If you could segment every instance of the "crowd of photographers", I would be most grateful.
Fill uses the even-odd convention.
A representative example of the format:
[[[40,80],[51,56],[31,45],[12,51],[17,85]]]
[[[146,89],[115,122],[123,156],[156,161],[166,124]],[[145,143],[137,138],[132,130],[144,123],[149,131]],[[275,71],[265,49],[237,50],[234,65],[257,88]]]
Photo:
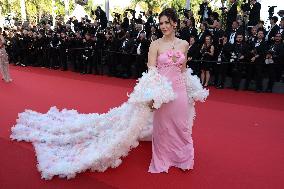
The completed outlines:
[[[95,20],[85,17],[80,20],[71,17],[67,22],[58,20],[56,25],[53,29],[47,19],[36,25],[23,25],[10,28],[4,28],[3,34],[6,39],[6,47],[9,57],[10,63],[23,66],[38,66],[53,69],[70,70],[84,74],[107,74],[111,76],[126,78],[138,78],[147,68],[147,56],[150,43],[162,36],[158,25],[155,21],[158,16],[150,11],[141,13],[136,19],[134,10],[129,9],[122,15],[116,13],[113,21],[109,22],[104,11],[99,7],[91,13],[96,16]],[[188,41],[190,45],[188,52],[188,65],[198,75],[205,86],[209,83],[223,89],[227,76],[232,77],[232,88],[239,90],[242,78],[246,79],[244,89],[249,90],[272,92],[273,84],[278,81],[283,81],[284,61],[284,48],[283,44],[284,34],[284,20],[272,15],[269,19],[271,25],[269,29],[264,27],[264,22],[260,20],[260,13],[261,5],[254,0],[242,5],[242,17],[238,16],[236,0],[230,0],[232,4],[228,8],[221,7],[222,14],[213,11],[207,1],[203,1],[198,12],[200,19],[195,18],[190,10],[178,10],[181,16],[176,33],[177,37]],[[267,87],[263,88],[263,78],[269,78]],[[132,18],[127,17],[131,14]],[[210,79],[211,75],[215,76]]]

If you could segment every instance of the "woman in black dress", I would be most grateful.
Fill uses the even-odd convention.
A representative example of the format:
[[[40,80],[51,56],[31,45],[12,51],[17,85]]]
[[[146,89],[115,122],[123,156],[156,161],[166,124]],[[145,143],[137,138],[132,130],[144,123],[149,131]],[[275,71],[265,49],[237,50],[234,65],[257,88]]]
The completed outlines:
[[[205,37],[205,41],[201,48],[200,52],[201,54],[201,60],[202,60],[200,65],[201,73],[201,80],[204,87],[207,87],[210,77],[210,71],[212,68],[212,62],[214,55],[214,47],[212,44],[212,37],[209,35]]]

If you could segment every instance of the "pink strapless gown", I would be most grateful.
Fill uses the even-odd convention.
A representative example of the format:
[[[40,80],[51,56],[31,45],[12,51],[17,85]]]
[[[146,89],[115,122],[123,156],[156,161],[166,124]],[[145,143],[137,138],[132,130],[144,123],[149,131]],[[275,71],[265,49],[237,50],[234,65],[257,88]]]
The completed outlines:
[[[175,51],[169,50],[159,55],[157,59],[157,67],[160,74],[168,78],[172,82],[173,90],[177,96],[175,100],[161,106],[162,107],[154,112],[153,128],[152,151],[152,160],[149,168],[149,172],[153,173],[168,172],[169,167],[174,166],[183,169],[192,169],[194,162],[194,152],[193,143],[189,127],[189,106],[185,83],[182,76],[180,66],[185,60],[184,54],[180,51]],[[173,61],[173,57],[175,57],[175,62]]]

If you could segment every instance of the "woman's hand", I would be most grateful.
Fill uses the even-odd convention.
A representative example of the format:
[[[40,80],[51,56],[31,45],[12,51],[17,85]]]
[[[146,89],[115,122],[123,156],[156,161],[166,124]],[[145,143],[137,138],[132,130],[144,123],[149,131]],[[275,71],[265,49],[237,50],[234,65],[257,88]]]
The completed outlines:
[[[151,100],[148,104],[149,109],[150,107],[151,112],[152,112],[156,109],[153,107],[154,101],[153,99],[152,102]]]

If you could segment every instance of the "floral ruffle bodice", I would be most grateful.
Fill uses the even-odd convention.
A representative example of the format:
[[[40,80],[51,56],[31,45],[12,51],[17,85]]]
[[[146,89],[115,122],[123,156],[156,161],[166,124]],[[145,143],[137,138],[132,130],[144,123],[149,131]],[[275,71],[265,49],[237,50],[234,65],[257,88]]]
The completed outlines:
[[[160,54],[157,58],[157,67],[158,69],[166,67],[175,66],[180,66],[185,60],[185,56],[183,52],[179,50],[175,51],[171,49]]]

